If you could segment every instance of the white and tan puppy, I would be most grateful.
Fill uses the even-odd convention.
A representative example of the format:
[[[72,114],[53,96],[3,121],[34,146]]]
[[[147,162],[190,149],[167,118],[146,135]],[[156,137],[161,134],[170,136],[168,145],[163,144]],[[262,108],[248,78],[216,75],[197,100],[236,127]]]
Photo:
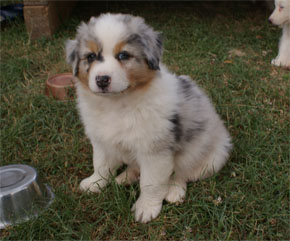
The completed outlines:
[[[81,190],[94,192],[98,192],[106,185],[111,174],[115,174],[117,169],[123,164],[127,164],[127,169],[116,178],[116,182],[130,184],[140,178],[140,184],[141,194],[132,209],[135,213],[135,220],[145,223],[157,217],[161,210],[164,198],[169,202],[181,202],[185,196],[186,190],[186,183],[207,177],[220,170],[226,162],[231,146],[230,137],[222,122],[208,98],[188,76],[177,76],[169,72],[160,62],[162,51],[162,42],[160,34],[144,23],[142,18],[129,15],[115,14],[104,14],[97,18],[92,17],[88,23],[83,23],[77,28],[76,40],[68,40],[66,44],[67,62],[71,64],[77,81],[78,107],[86,133],[90,140],[93,147],[93,159],[94,173],[89,177],[83,180],[80,185]]]
[[[282,36],[280,40],[279,47],[279,51],[278,56],[270,62],[274,65],[286,67],[286,68],[290,68],[290,0],[275,0],[275,8],[273,12],[269,18],[269,21],[273,24],[281,27],[283,30]]]

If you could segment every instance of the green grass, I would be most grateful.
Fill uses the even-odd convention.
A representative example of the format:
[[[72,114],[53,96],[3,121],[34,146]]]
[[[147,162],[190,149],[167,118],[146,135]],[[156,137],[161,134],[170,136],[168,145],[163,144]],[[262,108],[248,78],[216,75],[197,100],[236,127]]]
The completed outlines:
[[[270,61],[276,55],[281,30],[266,23],[269,11],[249,2],[217,3],[184,2],[180,3],[121,3],[105,2],[94,7],[80,3],[73,16],[51,39],[32,42],[27,35],[24,24],[18,20],[1,31],[1,165],[20,163],[35,166],[40,175],[52,188],[56,197],[53,205],[37,219],[0,231],[0,238],[6,240],[35,240],[88,239],[117,240],[206,239],[225,239],[230,240],[253,239],[286,240],[289,236],[289,71],[271,66]],[[44,96],[45,80],[51,75],[71,70],[64,62],[64,40],[74,37],[75,29],[80,20],[106,11],[131,13],[145,17],[148,23],[164,33],[166,38],[163,61],[176,73],[191,75],[212,99],[233,138],[234,148],[228,163],[221,172],[213,177],[189,185],[185,202],[177,206],[164,203],[162,211],[158,218],[148,224],[135,223],[130,210],[139,193],[138,185],[128,187],[118,186],[114,182],[100,194],[89,195],[78,192],[78,186],[81,180],[92,173],[92,149],[84,134],[75,106],[75,102],[60,102]],[[235,48],[243,52],[245,56],[230,56],[229,52]]]

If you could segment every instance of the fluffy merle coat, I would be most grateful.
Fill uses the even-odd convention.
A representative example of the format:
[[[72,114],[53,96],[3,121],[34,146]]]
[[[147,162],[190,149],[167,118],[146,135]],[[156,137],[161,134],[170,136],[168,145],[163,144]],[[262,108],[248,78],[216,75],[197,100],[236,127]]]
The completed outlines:
[[[88,24],[82,23],[78,28],[75,40],[68,40],[66,44],[67,62],[71,64],[77,81],[78,109],[87,134],[93,146],[93,157],[94,173],[89,177],[83,180],[80,185],[81,190],[94,192],[98,192],[107,185],[109,177],[123,164],[127,164],[127,169],[116,178],[116,182],[130,184],[140,178],[141,194],[132,209],[135,213],[135,220],[145,223],[158,216],[161,210],[163,200],[170,202],[180,202],[185,198],[186,190],[186,183],[207,177],[220,170],[226,162],[231,146],[230,137],[221,120],[217,114],[208,98],[188,76],[177,76],[168,71],[165,66],[160,63],[162,52],[162,40],[160,34],[144,23],[142,18],[129,15],[115,14],[104,14],[97,18],[91,18]]]

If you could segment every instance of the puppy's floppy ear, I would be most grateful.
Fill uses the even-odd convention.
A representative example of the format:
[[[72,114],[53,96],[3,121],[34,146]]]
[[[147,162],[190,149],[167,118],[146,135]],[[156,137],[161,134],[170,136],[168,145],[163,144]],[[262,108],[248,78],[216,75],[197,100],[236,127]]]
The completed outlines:
[[[132,34],[129,39],[128,42],[135,43],[136,45],[136,43],[142,48],[143,52],[145,58],[149,68],[153,70],[158,70],[159,68],[159,62],[161,58],[162,54],[162,34],[159,32],[154,31],[152,28],[145,24],[143,19],[139,17],[135,17],[133,21],[138,30],[137,29],[137,33]]]
[[[162,34],[158,32],[153,32],[153,35],[146,36],[148,37],[148,40],[143,40],[145,44],[144,53],[146,55],[147,59],[147,63],[150,69],[157,70],[159,69],[159,64],[162,54]],[[153,39],[149,40],[150,36]]]
[[[153,70],[158,70],[159,68],[159,62],[161,58],[162,54],[162,37],[161,33],[153,31],[152,29],[148,29],[148,30],[140,34],[141,38],[141,42],[143,43],[143,50],[146,58],[146,62],[147,62],[149,68]]]
[[[73,70],[73,74],[76,76],[78,73],[78,66],[79,58],[77,48],[77,40],[67,40],[65,44],[66,58],[67,63],[71,65]]]

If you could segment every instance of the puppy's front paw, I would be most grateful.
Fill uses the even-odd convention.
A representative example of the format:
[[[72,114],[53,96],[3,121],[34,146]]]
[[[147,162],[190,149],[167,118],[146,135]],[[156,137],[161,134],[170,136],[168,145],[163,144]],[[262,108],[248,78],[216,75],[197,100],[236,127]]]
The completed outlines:
[[[90,177],[83,179],[80,184],[80,189],[81,191],[90,192],[96,192],[94,193],[100,192],[103,185],[104,180],[100,178],[94,176],[90,176]]]
[[[276,66],[280,66],[286,68],[286,69],[290,69],[290,60],[287,60],[279,58],[274,58],[276,59],[272,59],[271,64]]]
[[[271,62],[272,65],[276,65],[276,59],[272,59]]]
[[[271,64],[276,66],[280,66],[281,65],[281,61],[277,58],[273,59],[272,58]]]
[[[162,206],[162,202],[155,202],[143,199],[139,197],[139,198],[133,206],[131,210],[135,212],[135,220],[142,223],[146,223],[157,217],[161,210]]]
[[[184,188],[179,185],[171,184],[173,185],[170,185],[168,193],[165,199],[170,203],[182,203],[184,200],[186,192],[185,188]]]

